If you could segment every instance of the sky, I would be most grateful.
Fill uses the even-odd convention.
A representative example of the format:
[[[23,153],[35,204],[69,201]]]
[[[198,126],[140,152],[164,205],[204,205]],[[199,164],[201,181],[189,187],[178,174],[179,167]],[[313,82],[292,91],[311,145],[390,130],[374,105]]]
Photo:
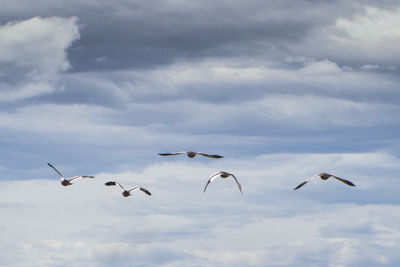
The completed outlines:
[[[373,266],[399,266],[400,228],[400,45],[400,3],[396,0],[204,1],[139,1],[133,0],[99,1],[0,0],[0,182],[0,266]],[[325,181],[315,179],[297,191],[292,189],[308,178],[323,171],[352,181],[357,187],[350,187],[332,178]],[[141,186],[152,192],[151,197],[138,190],[127,198],[122,197],[120,188],[103,186],[109,180],[119,181],[125,187]],[[79,175],[96,175],[95,179],[76,180],[72,186],[62,187],[57,173],[47,166],[48,161],[67,177]],[[177,151],[194,151],[223,155],[222,159],[184,156],[162,157],[156,154]],[[220,170],[235,174],[244,189],[241,195],[232,178],[216,179],[203,191],[209,177]]]

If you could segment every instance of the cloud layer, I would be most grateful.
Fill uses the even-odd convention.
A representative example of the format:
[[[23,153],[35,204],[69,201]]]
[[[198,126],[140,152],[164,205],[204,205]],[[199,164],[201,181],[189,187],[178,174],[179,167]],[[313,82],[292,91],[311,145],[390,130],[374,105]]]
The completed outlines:
[[[395,1],[257,1],[243,2],[121,1],[88,3],[74,0],[63,6],[44,0],[32,4],[5,0],[0,15],[0,189],[1,235],[0,264],[17,266],[227,266],[398,266],[400,261],[397,251],[400,244],[398,190],[400,113],[398,26],[399,3]],[[352,188],[336,180],[314,180],[298,191],[291,190],[307,178],[319,172],[329,172],[354,182],[358,187]],[[114,179],[127,186],[143,186],[152,192],[151,198],[139,191],[129,198],[123,198],[118,187],[105,187],[103,183]],[[191,150],[224,155],[224,159],[173,157],[159,157],[157,153]],[[62,187],[55,172],[47,166],[47,162],[54,164],[65,176],[96,175],[95,180],[79,180],[70,187]],[[244,195],[240,194],[232,179],[217,179],[202,193],[209,175],[222,170],[234,173],[242,184]]]
[[[400,219],[397,194],[389,189],[399,186],[399,181],[389,174],[378,178],[370,170],[395,173],[399,171],[398,159],[384,154],[282,154],[278,155],[264,155],[246,160],[228,160],[222,163],[183,162],[178,159],[150,166],[141,172],[99,173],[94,180],[79,180],[71,187],[60,187],[54,172],[54,180],[33,180],[10,183],[2,182],[1,188],[3,246],[0,258],[3,263],[12,263],[16,266],[33,265],[82,266],[87,263],[96,266],[144,266],[157,264],[164,266],[189,265],[229,266],[298,265],[304,264],[357,266],[366,265],[384,265],[395,266],[399,259],[397,251],[400,240],[400,233],[397,227]],[[317,179],[298,191],[290,190],[315,168],[335,169],[336,174],[347,174],[351,180],[357,184],[357,188],[351,188],[335,180],[322,181]],[[233,170],[243,186],[244,194],[240,194],[232,179],[216,179],[209,187],[205,195],[202,191],[209,175],[220,166]],[[103,183],[110,180],[117,180],[126,187],[140,185],[153,192],[151,198],[138,190],[129,198],[123,198],[118,187],[105,187]]]

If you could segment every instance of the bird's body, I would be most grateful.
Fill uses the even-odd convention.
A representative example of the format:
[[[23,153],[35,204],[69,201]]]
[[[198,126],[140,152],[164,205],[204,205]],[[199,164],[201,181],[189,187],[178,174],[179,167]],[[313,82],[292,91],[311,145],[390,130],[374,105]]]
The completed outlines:
[[[133,191],[140,190],[149,195],[151,195],[151,193],[147,190],[144,188],[136,186],[129,190],[126,190],[122,185],[117,182],[111,181],[108,182],[104,184],[107,186],[113,186],[118,185],[122,190],[122,195],[125,197],[129,197]]]
[[[331,175],[327,173],[321,173],[317,175],[318,178],[318,176],[323,180],[327,180],[329,178],[333,176],[334,175]]]
[[[200,152],[195,152],[191,151],[185,152],[187,151],[179,151],[181,152],[167,153],[160,153],[157,155],[164,156],[171,156],[183,154],[188,154],[186,155],[190,158],[194,158],[197,154],[207,157],[214,158],[223,158],[223,156],[217,155],[213,155]]]
[[[65,179],[63,179],[62,178],[61,183],[63,186],[67,186],[72,185],[72,183]]]
[[[126,190],[125,189],[122,193],[123,196],[126,197],[130,196],[132,194],[128,191]]]
[[[320,178],[323,180],[326,180],[332,177],[350,186],[356,186],[351,182],[349,181],[338,177],[327,173],[322,173],[315,175],[305,181],[297,186],[297,187],[292,190],[296,190],[298,189],[310,181],[314,179],[319,177]]]
[[[63,186],[67,186],[72,185],[71,181],[78,179],[87,178],[96,178],[93,176],[76,176],[66,179],[54,166],[49,163],[48,162],[48,166],[55,170],[60,177],[61,181],[61,183]]]
[[[187,151],[187,155],[189,158],[193,158],[198,154],[195,152],[189,151],[188,153]]]
[[[242,193],[242,188],[236,177],[232,174],[224,171],[220,171],[212,175],[211,176],[208,181],[203,191],[204,193],[206,190],[208,185],[214,180],[218,177],[225,178],[223,179],[230,177],[228,176],[232,176],[234,179],[241,193]]]

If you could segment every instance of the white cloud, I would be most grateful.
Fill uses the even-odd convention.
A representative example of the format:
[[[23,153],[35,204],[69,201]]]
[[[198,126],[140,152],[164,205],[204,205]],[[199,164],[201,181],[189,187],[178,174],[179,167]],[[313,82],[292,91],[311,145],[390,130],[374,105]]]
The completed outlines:
[[[361,71],[345,71],[330,60],[308,61],[293,69],[288,69],[267,65],[243,65],[225,61],[205,61],[197,64],[182,62],[158,70],[68,74],[63,75],[62,82],[66,82],[65,90],[54,94],[50,100],[46,98],[44,103],[17,105],[0,113],[0,122],[3,140],[11,140],[4,153],[7,157],[31,162],[29,174],[10,166],[8,162],[2,164],[8,177],[36,177],[42,171],[35,166],[41,161],[58,160],[60,156],[69,159],[73,166],[82,165],[90,166],[84,163],[89,157],[91,166],[101,165],[103,171],[121,170],[133,164],[139,169],[152,162],[156,153],[179,150],[220,151],[239,157],[277,151],[350,151],[354,149],[360,151],[396,149],[394,131],[399,126],[399,106],[394,102],[398,95],[396,77]],[[385,137],[375,137],[384,132]]]
[[[364,65],[359,69],[364,70],[375,70],[379,68],[379,66],[377,65]]]
[[[397,182],[383,171],[388,168],[395,172],[399,171],[398,159],[386,154],[371,153],[367,154],[275,154],[240,160],[227,159],[203,162],[178,157],[165,159],[164,163],[151,165],[139,172],[129,171],[122,173],[99,173],[94,180],[79,180],[69,187],[62,187],[56,174],[48,167],[49,179],[0,182],[0,204],[2,209],[0,262],[21,266],[25,265],[96,266],[147,265],[184,266],[264,266],[267,261],[272,265],[303,265],[311,260],[319,265],[323,264],[351,266],[389,264],[395,265],[400,260],[397,251],[400,241],[400,233],[397,226],[400,222],[399,203],[381,203],[380,197],[384,194],[397,198]],[[300,191],[292,191],[292,187],[318,169],[331,171],[356,183],[358,188],[351,188],[335,180],[315,180]],[[244,194],[240,194],[232,179],[216,179],[205,194],[202,190],[209,174],[221,167],[234,172],[243,186]],[[151,197],[138,191],[128,198],[122,197],[118,188],[104,186],[104,181],[116,180],[127,186],[142,186],[153,192]],[[370,188],[369,184],[378,185],[379,181],[364,168],[372,168],[382,171],[387,184]],[[358,199],[368,194],[371,205],[361,204]],[[60,170],[67,175],[69,171],[60,166]]]
[[[51,93],[54,89],[53,85],[50,84],[46,82],[29,82],[31,83],[26,83],[19,86],[19,88],[15,88],[7,90],[0,92],[0,102],[6,102],[24,99],[28,98],[33,97],[40,94]]]
[[[389,66],[398,63],[400,51],[398,44],[400,40],[400,15],[400,9],[396,8],[390,9],[382,9],[374,7],[366,7],[366,12],[363,12],[351,18],[337,18],[335,25],[328,25],[322,28],[317,28],[317,30],[308,36],[307,40],[303,43],[294,43],[291,46],[296,55],[304,57],[327,58],[348,63],[372,65],[384,65]]]
[[[290,123],[294,128],[301,129],[339,126],[364,127],[370,127],[378,125],[390,125],[399,122],[398,114],[400,108],[396,105],[392,104],[360,102],[321,96],[310,96],[271,94],[258,99],[244,101],[240,104],[232,103],[203,103],[192,100],[167,101],[163,103],[136,103],[128,105],[122,112],[112,108],[92,105],[60,105],[50,104],[22,107],[10,112],[0,114],[3,129],[36,133],[42,135],[74,136],[88,140],[96,136],[105,140],[118,135],[120,140],[128,140],[133,133],[138,139],[143,138],[149,140],[158,138],[169,137],[165,132],[192,131],[229,134],[229,131],[223,131],[224,127],[240,132],[240,124],[249,123],[262,129],[264,124],[285,124]],[[130,114],[132,119],[126,120],[125,114]],[[135,116],[135,114],[146,114],[142,116]]]
[[[2,90],[0,93],[0,101],[5,102],[28,98],[45,93],[52,92],[59,77],[60,72],[67,70],[70,66],[66,54],[66,49],[70,46],[72,42],[78,39],[79,35],[77,23],[77,18],[73,17],[68,19],[56,17],[47,18],[35,17],[24,21],[10,22],[4,25],[0,26],[0,64],[1,68],[0,73]]]
[[[77,1],[67,9],[58,9],[54,5],[41,9],[47,15],[56,11],[71,18],[39,17],[0,25],[0,102],[8,102],[0,110],[1,173],[6,180],[0,182],[1,234],[0,264],[20,266],[150,266],[246,266],[283,265],[302,266],[317,265],[344,266],[399,265],[400,209],[397,189],[400,185],[397,131],[399,127],[399,80],[395,73],[398,62],[398,12],[369,8],[357,3],[300,1],[291,9],[284,3],[253,13],[260,5],[257,0],[240,11],[243,4],[218,5],[207,14],[198,16],[198,7],[171,1],[161,8],[155,4],[99,3],[83,4]],[[159,157],[157,153],[187,149],[223,154],[226,158],[218,160],[199,157]],[[56,173],[45,165],[47,159],[68,176],[97,173],[95,180],[78,180],[70,187],[61,187]],[[296,192],[291,189],[318,172],[329,172],[356,183],[356,187],[350,187],[334,179],[313,181]],[[131,198],[123,198],[118,187],[104,187],[104,181],[117,180],[127,187],[142,186],[152,192],[152,197],[137,191]],[[77,68],[90,71],[65,73],[71,67],[66,52],[80,35],[76,13],[85,25],[85,38],[72,51]],[[203,189],[210,175],[221,170],[234,173],[243,187],[243,196],[232,179],[216,179],[203,194]],[[21,5],[12,0],[9,5],[13,17],[20,15]],[[366,153],[307,153],[310,151],[371,151]],[[158,14],[162,23],[156,25],[148,14]],[[192,23],[178,26],[180,19],[192,18]],[[223,11],[233,15],[222,18],[218,15]],[[48,98],[27,99],[52,93]],[[110,71],[89,72],[99,67]],[[385,153],[389,146],[395,155]],[[294,150],[299,153],[275,153]]]
[[[104,94],[108,92],[108,98],[118,99],[120,105],[124,105],[128,102],[158,102],[187,98],[193,99],[197,102],[220,102],[224,99],[228,102],[232,101],[238,103],[251,99],[258,99],[269,94],[291,94],[326,95],[346,99],[350,96],[357,99],[372,99],[372,96],[379,94],[383,97],[397,93],[397,78],[359,71],[348,71],[352,68],[346,67],[340,68],[335,62],[328,60],[313,60],[302,62],[300,66],[290,69],[277,66],[273,64],[245,63],[238,63],[233,60],[205,60],[193,63],[189,62],[179,62],[163,68],[141,71],[118,71],[107,73],[75,74],[70,76],[71,86],[76,87],[82,86],[83,81],[83,88],[97,88]]]
[[[399,9],[387,10],[371,7],[366,7],[366,13],[359,16],[352,20],[339,19],[336,24],[338,28],[343,30],[348,33],[348,39],[343,40],[344,42],[348,42],[352,44],[358,44],[362,50],[366,48],[370,52],[381,54],[382,53],[387,56],[389,52],[394,52],[399,50],[397,44],[400,39],[400,21],[399,17],[400,11]],[[375,47],[380,49],[372,51]]]

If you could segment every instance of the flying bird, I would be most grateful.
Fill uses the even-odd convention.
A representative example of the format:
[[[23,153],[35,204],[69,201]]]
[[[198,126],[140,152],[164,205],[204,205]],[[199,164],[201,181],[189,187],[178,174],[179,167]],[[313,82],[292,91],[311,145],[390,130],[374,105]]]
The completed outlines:
[[[188,151],[190,152],[183,151],[179,151],[181,152],[169,153],[160,153],[157,155],[164,156],[172,156],[181,154],[185,154],[186,153],[189,158],[193,158],[198,154],[206,157],[215,158],[223,158],[223,156],[218,155],[214,155],[198,152]]]
[[[104,184],[107,186],[113,186],[118,185],[122,190],[122,195],[125,197],[127,197],[131,195],[131,192],[138,190],[140,190],[147,194],[147,195],[151,195],[151,193],[147,190],[144,188],[136,186],[129,190],[125,190],[123,186],[117,182],[113,181],[110,181]]]
[[[54,166],[49,163],[47,163],[51,168],[55,170],[60,177],[61,181],[61,184],[64,186],[68,186],[73,184],[70,182],[76,179],[87,178],[96,178],[93,176],[76,176],[66,179],[64,177]]]
[[[327,173],[322,173],[315,175],[305,181],[297,186],[297,187],[292,190],[296,190],[298,189],[310,181],[318,177],[319,177],[323,180],[326,180],[331,177],[335,178],[340,181],[350,186],[354,186],[356,185],[349,181],[338,177]]]
[[[242,191],[242,187],[235,176],[233,174],[223,171],[221,171],[212,175],[211,176],[208,181],[203,191],[204,192],[205,192],[207,187],[212,181],[218,177],[225,178],[232,176],[234,179],[241,193],[243,193]]]

